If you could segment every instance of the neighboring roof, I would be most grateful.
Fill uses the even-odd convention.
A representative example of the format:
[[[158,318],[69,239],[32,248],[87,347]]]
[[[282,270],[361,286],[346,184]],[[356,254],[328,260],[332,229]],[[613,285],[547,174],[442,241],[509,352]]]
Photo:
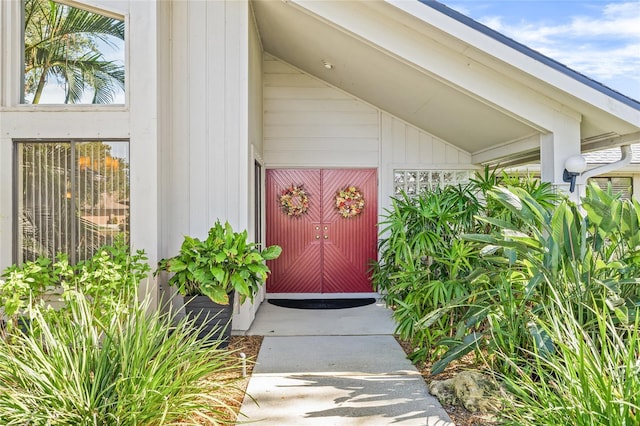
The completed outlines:
[[[621,159],[621,151],[619,147],[597,151],[582,154],[589,164],[607,164],[612,163]],[[640,145],[636,144],[631,146],[632,148],[632,163],[640,163]]]
[[[554,69],[596,90],[621,102],[635,109],[640,110],[640,101],[636,100],[613,89],[579,72],[572,69],[556,60],[549,57],[496,31],[477,21],[435,0],[417,0],[420,2],[494,39],[516,50],[521,53]]]

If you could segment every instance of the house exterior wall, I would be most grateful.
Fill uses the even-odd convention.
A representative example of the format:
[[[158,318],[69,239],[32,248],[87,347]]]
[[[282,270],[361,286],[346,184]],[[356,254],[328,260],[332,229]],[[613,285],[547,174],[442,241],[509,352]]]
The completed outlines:
[[[300,70],[266,53],[263,66],[264,78],[264,157],[267,168],[342,168],[358,168],[373,167],[379,170],[379,199],[380,213],[389,205],[389,198],[393,193],[393,169],[475,169],[468,153],[395,117]]]
[[[125,105],[20,105],[20,94],[23,89],[21,82],[21,13],[22,2],[1,0],[0,8],[0,176],[3,183],[0,187],[0,271],[11,264],[13,244],[12,240],[13,218],[12,200],[13,174],[13,140],[18,139],[71,139],[76,138],[129,140],[131,168],[130,173],[130,207],[131,245],[137,249],[144,249],[152,265],[158,260],[158,151],[156,142],[158,134],[157,93],[156,21],[157,11],[155,2],[94,0],[87,3],[90,7],[124,17],[127,29],[126,38],[126,76],[127,84]],[[157,295],[155,283],[151,280],[148,290],[154,299]]]
[[[262,163],[263,113],[262,68],[262,48],[251,10],[249,10],[249,20],[248,27],[249,31],[248,44],[248,140],[249,147],[247,162],[248,166],[247,185],[248,222],[246,226],[250,237],[256,236],[255,221],[255,213],[256,209],[255,202],[255,171],[253,166],[255,161]],[[233,330],[247,330],[253,321],[260,303],[264,300],[266,291],[264,285],[254,299],[254,303],[245,302],[242,306],[236,301],[232,326]],[[264,242],[264,234],[260,240]],[[259,193],[264,194],[264,189]]]
[[[162,217],[161,258],[177,253],[185,235],[203,238],[216,220],[227,221],[238,231],[250,228],[250,193],[249,186],[253,165],[249,137],[259,138],[260,118],[253,113],[251,131],[249,124],[249,31],[251,22],[248,2],[230,1],[173,1],[165,11],[169,20],[163,40],[168,61],[161,66],[165,68],[165,80],[161,85],[169,92],[163,95],[169,106],[163,113],[163,128],[168,136],[162,139],[161,170]]]
[[[379,161],[379,113],[377,109],[267,54],[264,61],[264,157],[267,167],[376,167]]]

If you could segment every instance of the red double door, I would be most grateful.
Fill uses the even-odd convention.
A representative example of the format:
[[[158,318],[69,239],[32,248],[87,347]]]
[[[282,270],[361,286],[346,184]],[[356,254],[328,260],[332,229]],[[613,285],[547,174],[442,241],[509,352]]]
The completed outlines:
[[[266,171],[266,245],[278,244],[283,248],[281,256],[268,264],[272,272],[267,282],[267,291],[271,293],[344,293],[372,291],[369,270],[371,261],[377,259],[377,171],[373,169],[342,170],[338,169],[274,169]],[[357,189],[350,194],[361,195],[365,205],[360,212],[345,216],[336,205],[337,192],[348,188]],[[290,215],[291,209],[282,205],[282,196],[291,186],[302,187],[308,200],[308,206],[304,212],[298,215]],[[289,206],[299,204],[301,197],[296,196]]]

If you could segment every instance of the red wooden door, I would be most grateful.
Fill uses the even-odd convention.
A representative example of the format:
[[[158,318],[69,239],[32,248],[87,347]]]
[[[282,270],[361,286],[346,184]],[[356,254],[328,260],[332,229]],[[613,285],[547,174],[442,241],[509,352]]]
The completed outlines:
[[[268,262],[272,272],[267,282],[267,291],[271,293],[323,293],[368,292],[372,291],[368,264],[377,257],[377,170],[367,169],[345,170],[332,169],[322,170],[283,169],[267,171],[266,184],[267,206],[266,210],[267,228],[267,245],[278,244],[283,248],[283,253],[278,259]],[[336,207],[336,192],[349,187],[355,187],[363,196],[365,205],[360,214],[344,218]],[[287,188],[302,185],[309,201],[307,210],[298,216],[288,215],[281,205],[280,197]]]

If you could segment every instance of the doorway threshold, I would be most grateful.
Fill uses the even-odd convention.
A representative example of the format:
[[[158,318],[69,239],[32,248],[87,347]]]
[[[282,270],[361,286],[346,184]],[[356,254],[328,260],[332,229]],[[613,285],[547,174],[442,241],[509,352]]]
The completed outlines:
[[[353,293],[267,293],[265,299],[322,299],[355,298],[375,298],[377,301],[383,297],[377,292],[355,292]]]

